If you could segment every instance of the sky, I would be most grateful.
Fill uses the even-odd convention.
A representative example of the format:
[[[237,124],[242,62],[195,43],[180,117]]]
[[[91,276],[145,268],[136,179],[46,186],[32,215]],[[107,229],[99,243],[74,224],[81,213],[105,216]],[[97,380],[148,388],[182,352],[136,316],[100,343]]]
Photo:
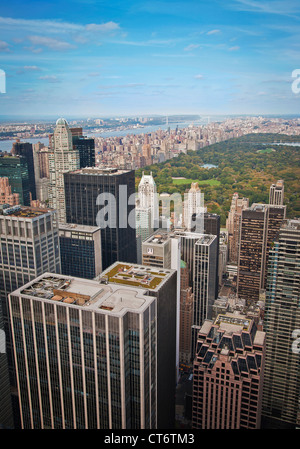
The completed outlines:
[[[183,1],[133,0],[77,0],[69,1],[11,0],[0,4],[0,70],[4,71],[6,80],[6,93],[0,93],[0,115],[34,117],[90,117],[198,114],[202,116],[240,114],[300,114],[300,94],[292,91],[292,72],[300,67],[300,0],[187,0]]]

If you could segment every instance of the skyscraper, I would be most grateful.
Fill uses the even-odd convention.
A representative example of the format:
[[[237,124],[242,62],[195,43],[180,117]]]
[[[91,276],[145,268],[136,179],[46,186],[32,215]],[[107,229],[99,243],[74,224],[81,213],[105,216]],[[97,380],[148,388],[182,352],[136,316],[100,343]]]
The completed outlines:
[[[36,196],[35,169],[33,149],[32,144],[27,142],[22,142],[21,143],[19,139],[13,143],[11,154],[14,156],[23,156],[27,163],[29,178],[29,188],[31,195],[31,200],[36,200]]]
[[[2,208],[0,211],[0,236],[1,240],[0,257],[1,262],[0,269],[0,294],[1,308],[3,316],[3,326],[6,336],[6,351],[10,375],[10,383],[15,387],[15,376],[12,349],[8,303],[8,294],[46,271],[60,272],[60,265],[58,228],[56,216],[56,212],[51,210],[38,209],[17,206],[10,208]]]
[[[240,232],[241,216],[242,210],[243,210],[249,207],[249,198],[239,198],[238,193],[234,193],[232,199],[230,210],[226,222],[226,227],[228,231],[228,258],[230,263],[238,264],[239,242]]]
[[[284,182],[283,180],[279,180],[275,183],[277,184],[273,184],[270,186],[269,203],[269,204],[276,205],[283,205],[284,201]]]
[[[188,231],[194,230],[195,225],[195,220],[196,216],[198,216],[198,220],[196,222],[197,223],[202,225],[201,227],[197,229],[197,232],[203,232],[203,214],[208,211],[204,206],[203,193],[202,195],[198,183],[192,183],[190,188],[186,196],[184,203],[184,224]],[[202,219],[202,223],[200,223],[200,218]]]
[[[153,229],[157,229],[159,225],[159,220],[157,208],[158,206],[156,195],[157,195],[157,187],[151,172],[150,175],[145,175],[143,171],[141,180],[138,187],[138,195],[139,203],[140,207],[145,208],[149,208],[150,206],[151,212],[151,221]]]
[[[271,428],[291,428],[300,427],[300,362],[296,339],[300,334],[300,219],[284,221],[270,251],[268,266],[268,275],[266,293],[266,301],[264,323],[264,330],[266,334],[266,357],[263,402],[263,408],[264,426]]]
[[[21,413],[22,428],[46,429],[143,429],[172,428],[174,415],[175,380],[174,376],[175,358],[175,317],[172,311],[172,299],[176,286],[176,273],[166,270],[154,270],[147,278],[147,282],[143,282],[144,276],[137,278],[142,271],[147,274],[145,267],[117,264],[107,270],[106,277],[95,281],[48,273],[43,275],[12,293],[10,297],[10,304]],[[27,328],[26,336],[21,330]],[[30,345],[27,338],[31,338]]]
[[[49,193],[49,206],[52,208],[57,210],[58,214],[58,219],[61,224],[66,222],[65,200],[64,177],[63,175],[66,171],[79,169],[80,165],[79,151],[77,149],[73,149],[72,135],[66,119],[61,118],[57,120],[52,140],[53,146],[52,150],[48,153],[49,163],[49,174],[50,178]]]
[[[89,279],[93,279],[101,273],[102,269],[101,233],[101,229],[98,227],[70,224],[60,224],[59,229],[60,255],[61,259],[61,274]]]
[[[26,206],[30,206],[31,196],[29,185],[29,175],[27,162],[24,156],[13,156],[10,154],[1,152],[0,155],[0,177],[7,177],[13,194],[19,194],[19,198],[20,204]]]
[[[94,167],[95,165],[95,142],[94,138],[89,138],[82,135],[78,135],[74,134],[76,135],[72,135],[73,147],[79,152],[80,164],[80,168],[90,167]],[[71,131],[72,133],[72,129],[71,127]]]
[[[12,193],[11,187],[9,183],[9,181],[7,177],[3,177],[1,178],[0,179],[0,204],[6,204],[12,206],[19,205],[20,203],[19,198],[19,194],[17,193]]]
[[[240,241],[240,245],[237,284],[237,293],[240,298],[245,299],[248,304],[258,301],[260,292],[264,290],[266,286],[266,281],[268,257],[272,243],[285,217],[286,207],[254,203],[251,207],[242,211]]]
[[[196,429],[255,429],[260,428],[265,344],[265,333],[257,330],[254,320],[247,319],[245,315],[227,313],[218,315],[215,321],[206,320],[201,327],[197,339],[196,354],[194,362],[193,383],[192,427]]]
[[[117,260],[131,262],[136,262],[136,241],[135,208],[135,184],[134,171],[122,170],[108,168],[104,169],[93,167],[68,172],[64,174],[64,179],[66,206],[66,219],[67,223],[71,223],[92,226],[101,226],[102,252],[102,267],[105,269]],[[102,219],[103,223],[99,224]]]

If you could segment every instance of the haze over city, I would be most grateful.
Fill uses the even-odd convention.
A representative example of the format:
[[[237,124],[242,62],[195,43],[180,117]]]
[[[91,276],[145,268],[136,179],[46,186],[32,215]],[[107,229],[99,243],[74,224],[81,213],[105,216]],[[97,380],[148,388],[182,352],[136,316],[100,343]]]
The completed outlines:
[[[147,114],[295,114],[299,109],[299,95],[292,91],[292,72],[299,66],[299,20],[300,6],[298,1],[254,1],[250,0],[180,1],[86,1],[45,2],[13,0],[2,4],[0,20],[0,67],[6,74],[6,94],[0,96],[0,115],[34,117],[49,116],[60,117]]]

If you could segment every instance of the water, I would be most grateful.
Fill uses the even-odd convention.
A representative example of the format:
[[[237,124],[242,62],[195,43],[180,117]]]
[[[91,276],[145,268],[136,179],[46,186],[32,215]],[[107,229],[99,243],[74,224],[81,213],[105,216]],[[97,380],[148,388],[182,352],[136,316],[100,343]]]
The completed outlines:
[[[154,132],[160,129],[163,130],[167,130],[169,126],[171,130],[177,127],[181,129],[186,128],[192,123],[196,125],[204,124],[204,122],[198,121],[194,121],[192,122],[175,123],[147,126],[140,128],[117,130],[110,130],[100,133],[95,132],[93,133],[85,132],[83,129],[83,134],[89,137],[101,137],[105,138],[110,137],[121,137],[132,134],[136,135]],[[49,145],[49,137],[37,137],[35,138],[19,138],[23,142],[36,143],[40,142],[47,146]],[[12,148],[12,145],[15,139],[10,140],[4,140],[0,141],[0,152],[6,152],[4,151],[10,152]]]

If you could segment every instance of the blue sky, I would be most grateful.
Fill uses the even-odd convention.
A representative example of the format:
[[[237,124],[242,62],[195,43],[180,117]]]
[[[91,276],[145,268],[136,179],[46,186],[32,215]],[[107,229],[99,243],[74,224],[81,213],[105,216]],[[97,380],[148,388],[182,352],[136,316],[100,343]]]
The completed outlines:
[[[299,114],[300,95],[292,92],[292,71],[300,67],[300,0],[204,0],[168,1],[146,0],[108,1],[104,0],[22,1],[2,2],[0,13],[0,68],[6,72],[6,94],[0,94],[0,115],[24,115],[29,117],[60,116],[104,117],[114,115],[174,114],[187,113],[204,115],[227,114]]]

